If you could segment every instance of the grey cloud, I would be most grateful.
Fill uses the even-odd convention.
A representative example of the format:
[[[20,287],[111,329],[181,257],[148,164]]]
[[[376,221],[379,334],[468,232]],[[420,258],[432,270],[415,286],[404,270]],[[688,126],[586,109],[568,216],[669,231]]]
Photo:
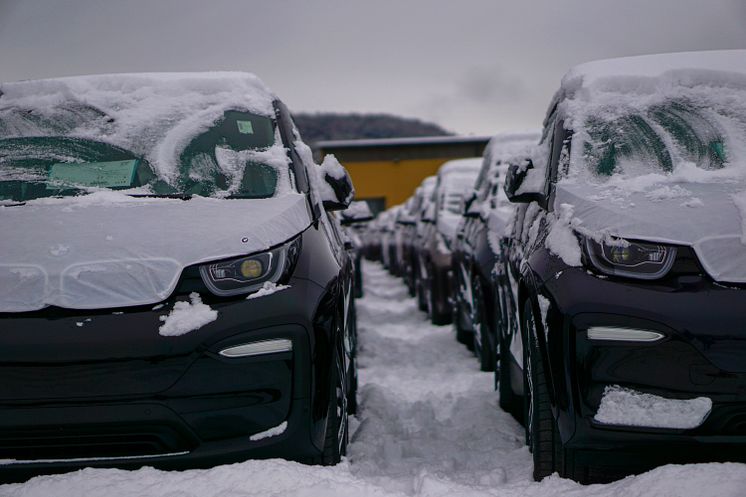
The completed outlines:
[[[437,120],[443,127],[466,133],[486,133],[513,128],[538,126],[563,73],[572,65],[592,59],[666,51],[746,47],[746,4],[741,0],[563,0],[459,0],[379,0],[375,2],[340,0],[275,0],[157,0],[0,0],[0,81],[99,72],[229,69],[256,71],[294,110],[387,112]]]

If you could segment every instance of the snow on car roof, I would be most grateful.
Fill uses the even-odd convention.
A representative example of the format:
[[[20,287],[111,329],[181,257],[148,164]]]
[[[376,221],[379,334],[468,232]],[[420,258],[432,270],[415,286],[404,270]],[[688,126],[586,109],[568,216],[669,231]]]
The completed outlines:
[[[491,164],[502,163],[511,163],[517,160],[523,161],[526,158],[530,148],[538,143],[541,135],[540,131],[532,131],[523,133],[507,133],[495,135],[489,142],[486,149],[485,155],[490,158]]]
[[[473,171],[475,175],[479,172],[483,158],[479,157],[471,158],[451,160],[444,163],[440,168],[438,172],[438,176],[441,177],[457,172],[464,172],[468,173]]]
[[[4,83],[0,83],[0,134],[3,138],[56,135],[94,139],[122,147],[147,159],[161,176],[167,179],[175,177],[179,154],[193,138],[210,128],[229,110],[241,110],[269,117],[274,115],[273,104],[275,95],[253,74],[238,72],[205,72],[201,73],[146,73],[94,75]]]
[[[676,72],[682,74],[691,74],[700,71],[712,71],[730,73],[737,73],[746,76],[746,50],[721,50],[719,51],[702,51],[647,55],[601,60],[584,63],[571,68],[563,78],[563,86],[574,85],[578,80],[582,86],[587,87],[611,78],[628,77],[658,78],[668,73]]]

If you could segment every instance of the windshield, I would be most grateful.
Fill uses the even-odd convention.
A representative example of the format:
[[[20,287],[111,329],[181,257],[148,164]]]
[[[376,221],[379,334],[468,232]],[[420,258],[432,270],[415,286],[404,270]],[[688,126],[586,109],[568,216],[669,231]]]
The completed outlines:
[[[443,178],[444,183],[441,189],[438,198],[438,210],[460,215],[463,207],[463,203],[464,199],[473,189],[476,173],[474,175],[460,174],[451,174]]]
[[[177,176],[166,178],[160,177],[147,159],[129,150],[98,139],[64,135],[85,124],[76,120],[102,119],[101,114],[84,107],[62,112],[54,119],[38,117],[32,110],[6,109],[0,113],[0,200],[22,202],[45,197],[74,196],[101,189],[118,190],[135,195],[189,196],[194,195],[229,198],[268,198],[288,189],[292,184],[289,161],[273,119],[243,111],[226,111],[220,119],[188,142],[179,155]],[[23,136],[25,129],[33,130],[33,136]],[[33,120],[34,127],[24,125]]]
[[[594,115],[586,120],[583,141],[583,160],[593,174],[600,178],[608,177],[618,174],[629,177],[652,173],[671,173],[675,166],[681,163],[691,163],[702,169],[711,170],[723,168],[730,160],[730,151],[726,143],[727,134],[723,121],[745,128],[746,116],[721,115],[714,109],[703,104],[684,99],[651,106],[642,112],[638,111],[616,116],[608,120]]]

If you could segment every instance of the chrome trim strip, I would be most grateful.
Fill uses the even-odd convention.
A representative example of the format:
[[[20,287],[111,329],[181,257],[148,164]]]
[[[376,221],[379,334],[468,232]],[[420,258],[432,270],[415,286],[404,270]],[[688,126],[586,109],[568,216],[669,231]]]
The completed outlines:
[[[219,354],[225,357],[232,358],[248,357],[262,355],[285,352],[289,352],[293,350],[292,341],[289,339],[270,339],[246,343],[241,345],[229,347],[220,351]]]
[[[653,331],[630,328],[599,326],[594,327],[589,327],[587,331],[587,336],[589,340],[612,341],[639,342],[655,342],[662,339],[666,336],[661,333]]]
[[[91,457],[60,459],[37,459],[27,460],[5,459],[0,459],[0,466],[15,465],[37,464],[60,463],[70,463],[110,461],[122,461],[138,459],[142,459],[166,457],[173,457],[187,455],[191,451],[182,451],[182,452],[142,455],[126,456],[104,457]]]

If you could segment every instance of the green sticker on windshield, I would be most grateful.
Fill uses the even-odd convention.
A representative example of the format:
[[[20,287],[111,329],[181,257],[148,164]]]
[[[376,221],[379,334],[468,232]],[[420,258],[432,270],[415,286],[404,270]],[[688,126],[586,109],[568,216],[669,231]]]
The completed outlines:
[[[252,134],[254,133],[253,126],[251,121],[239,120],[236,121],[239,133],[244,134]]]
[[[138,160],[127,160],[121,161],[86,163],[57,163],[52,165],[49,172],[47,189],[56,189],[60,187],[70,185],[86,187],[116,188],[131,187],[137,170]]]

